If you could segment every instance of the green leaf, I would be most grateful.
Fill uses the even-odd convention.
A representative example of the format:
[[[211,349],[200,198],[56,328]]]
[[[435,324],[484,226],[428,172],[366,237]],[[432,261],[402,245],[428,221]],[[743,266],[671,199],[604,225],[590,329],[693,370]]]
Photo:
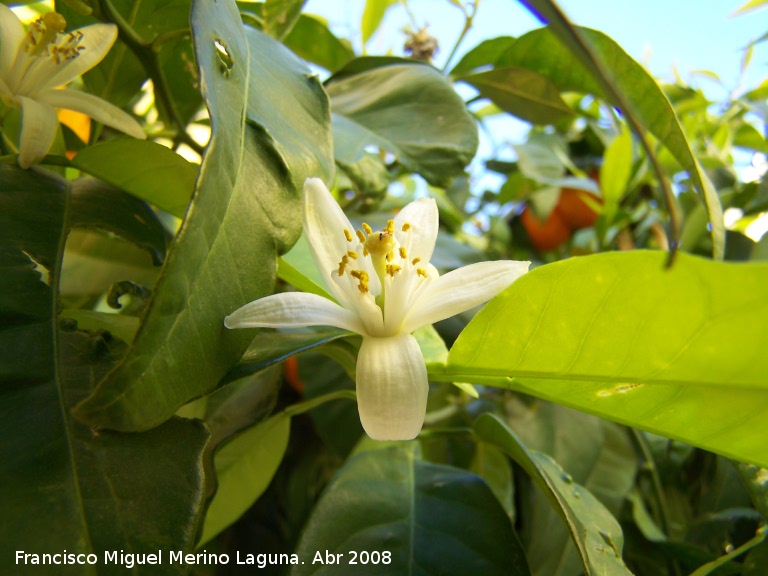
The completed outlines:
[[[361,26],[362,42],[364,46],[377,30],[388,8],[398,3],[400,0],[366,0],[365,6],[362,17]]]
[[[72,160],[72,165],[162,209],[180,218],[184,217],[197,177],[198,168],[168,148],[151,141],[145,141],[134,139],[120,139],[85,147]]]
[[[632,576],[621,558],[623,536],[619,524],[591,493],[578,484],[547,455],[526,449],[517,437],[497,416],[487,413],[482,415],[475,421],[474,429],[481,439],[502,449],[519,464],[544,493],[569,529],[578,549],[586,575],[611,575]]]
[[[207,511],[202,534],[198,546],[202,546],[239,518],[267,488],[281,461],[287,447],[290,431],[290,420],[281,413],[240,434],[220,448],[215,455],[218,489]]]
[[[268,367],[281,362],[296,354],[304,352],[350,334],[346,331],[335,329],[327,328],[306,332],[298,332],[288,333],[268,331],[259,332],[254,338],[238,364],[233,367],[222,379],[221,384],[225,384],[255,373]]]
[[[624,128],[613,140],[606,150],[604,156],[603,163],[600,168],[600,187],[605,205],[605,209],[610,221],[618,208],[619,203],[627,191],[632,169],[632,134]]]
[[[71,418],[69,409],[88,393],[92,382],[100,378],[124,351],[124,345],[104,333],[66,332],[59,329],[57,285],[73,199],[70,183],[49,172],[5,167],[0,170],[0,348],[0,434],[15,441],[5,444],[0,470],[0,489],[6,496],[0,533],[0,555],[10,559],[16,550],[43,551],[66,550],[70,553],[94,553],[103,559],[105,551],[128,550],[138,553],[151,553],[161,549],[191,551],[203,498],[202,454],[209,435],[202,424],[174,418],[151,432],[127,435],[94,429]],[[14,574],[40,574],[39,565],[14,566]],[[176,568],[155,566],[152,570],[139,569],[137,573],[177,574]],[[125,570],[122,566],[98,568],[98,574],[116,574]],[[77,573],[96,574],[96,568]]]
[[[221,447],[215,454],[215,464],[218,487],[207,511],[203,531],[198,547],[203,545],[240,517],[258,498],[268,487],[283,458],[289,440],[291,416],[300,414],[332,400],[344,398],[354,398],[354,394],[346,392],[339,392],[294,405],[236,436]]]
[[[64,257],[64,263],[59,282],[59,292],[63,298],[75,298],[74,302],[90,300],[103,294],[116,282],[128,280],[147,287],[152,286],[159,276],[160,268],[154,265],[150,256],[133,245],[113,235],[93,230],[75,229],[68,235]],[[70,307],[72,300],[68,300],[66,305]]]
[[[657,163],[654,150],[644,133],[649,132],[661,141],[684,169],[688,171],[706,202],[712,227],[715,258],[722,258],[724,251],[724,226],[722,208],[716,191],[696,159],[672,106],[655,80],[618,45],[612,39],[600,32],[571,25],[551,0],[529,0],[528,4],[537,10],[539,16],[550,22],[550,27],[532,31],[519,38],[499,60],[496,65],[522,66],[536,71],[550,79],[562,91],[578,91],[597,95],[618,108],[634,131],[652,162]],[[670,211],[676,210],[671,191],[667,189],[667,203]]]
[[[753,503],[755,507],[767,522],[768,520],[768,469],[740,462],[735,462],[734,464],[741,478],[743,483],[750,495]]]
[[[273,37],[279,40],[283,40],[290,32],[296,23],[306,0],[265,0],[262,10],[264,21],[263,31]]]
[[[637,470],[637,455],[625,429],[614,424],[589,415],[554,404],[537,400],[511,398],[505,405],[508,425],[527,448],[548,454],[579,484],[585,488],[599,500],[611,514],[618,515],[626,497],[634,483]],[[553,576],[577,573],[581,570],[581,560],[565,525],[558,522],[557,513],[542,493],[538,492],[532,495],[531,510],[530,542],[526,548],[531,566],[535,573]]]
[[[509,517],[514,519],[514,489],[512,471],[509,460],[504,453],[493,445],[483,442],[479,442],[475,445],[475,449],[470,466],[470,471],[479,476],[486,482]]]
[[[742,545],[723,556],[698,568],[691,576],[706,576],[713,573],[718,568],[730,562],[742,554],[765,541],[768,534],[768,526],[763,525],[757,532],[754,537]]]
[[[730,15],[732,16],[741,15],[751,11],[754,11],[766,8],[768,5],[768,0],[749,0],[741,6]]]
[[[478,90],[480,96],[489,99],[503,110],[534,124],[554,124],[573,115],[573,111],[562,99],[556,86],[546,77],[534,71],[524,68],[512,66],[505,66],[482,72],[460,76],[456,79],[466,82]]]
[[[534,269],[493,300],[469,324],[452,348],[445,378],[478,381],[503,386],[759,465],[768,464],[768,448],[758,431],[766,417],[768,357],[762,352],[768,341],[768,310],[763,297],[768,278],[768,265],[721,263],[681,254],[673,269],[664,268],[664,253],[637,250],[630,253],[609,253],[570,259]]]
[[[292,249],[281,257],[278,263],[278,274],[281,279],[291,284],[295,287],[303,291],[317,294],[332,300],[334,299],[327,290],[313,258],[306,235],[302,234],[294,245]]]
[[[192,19],[197,58],[212,125],[212,137],[203,159],[192,205],[150,301],[140,329],[125,361],[100,383],[92,395],[75,409],[78,417],[93,424],[120,430],[142,430],[158,425],[189,400],[211,391],[246,349],[253,335],[247,331],[227,331],[222,318],[247,302],[273,292],[277,251],[285,251],[299,236],[300,189],[307,177],[317,176],[332,180],[328,102],[318,81],[288,49],[266,35],[241,24],[235,2],[221,0],[216,3],[200,1],[193,4]]]
[[[70,309],[65,309],[61,311],[61,318],[68,318],[77,321],[77,325],[78,329],[93,332],[104,329],[125,342],[130,342],[133,338],[139,326],[139,320],[137,317],[120,314],[97,312],[92,310]]]
[[[422,462],[417,455],[417,444],[411,443],[359,453],[351,457],[327,487],[305,527],[296,553],[307,561],[291,570],[291,576],[310,574],[349,574],[353,551],[358,552],[357,562],[362,565],[361,550],[382,561],[365,565],[365,574],[387,574],[418,575],[434,574],[455,575],[475,574],[512,576],[529,574],[524,554],[506,514],[486,484],[473,474],[459,469]],[[324,552],[342,554],[340,564],[311,563],[318,553],[325,560]]]
[[[166,231],[156,215],[144,202],[95,178],[80,178],[72,183],[71,203],[69,221],[70,227],[87,228],[94,228],[114,233],[150,254],[155,265],[162,264],[166,251]]]
[[[336,71],[355,57],[355,53],[347,41],[341,40],[332,33],[326,23],[311,15],[301,14],[293,28],[285,39],[284,43],[299,56],[307,61],[322,67],[331,72]]]
[[[516,39],[510,36],[503,36],[485,40],[465,54],[450,73],[452,77],[460,76],[482,67],[495,64],[498,59],[511,45]]]
[[[333,110],[334,144],[336,158],[342,163],[353,164],[362,157],[365,146],[374,145],[395,154],[399,162],[409,170],[420,174],[431,183],[439,185],[451,177],[462,174],[466,165],[472,160],[478,145],[477,129],[464,104],[444,77],[432,67],[421,64],[383,66],[336,80],[332,77],[327,87]]]

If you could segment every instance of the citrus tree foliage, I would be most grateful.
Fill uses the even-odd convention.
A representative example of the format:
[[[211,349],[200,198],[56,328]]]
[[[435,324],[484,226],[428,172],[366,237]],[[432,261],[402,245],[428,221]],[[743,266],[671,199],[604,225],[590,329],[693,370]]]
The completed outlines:
[[[21,168],[18,151],[29,148],[30,126],[52,126],[42,95],[15,81],[13,62],[39,53],[2,12],[0,83],[0,409],[2,510],[0,568],[9,575],[54,573],[21,554],[91,554],[96,562],[54,566],[62,574],[244,574],[257,568],[267,574],[736,575],[766,574],[768,501],[768,240],[749,231],[768,210],[768,187],[762,176],[745,177],[745,159],[766,153],[768,80],[716,102],[684,80],[661,84],[604,32],[572,25],[552,0],[523,2],[543,25],[521,36],[488,38],[437,67],[432,63],[439,43],[426,29],[406,31],[402,54],[371,54],[373,35],[402,33],[381,28],[387,11],[407,9],[393,0],[366,0],[358,38],[340,38],[299,0],[236,2],[232,0],[58,0],[44,3],[4,2],[63,15],[68,31],[99,23],[116,26],[118,40],[69,88],[92,94],[137,119],[147,139],[134,138],[102,124],[82,114],[59,111],[60,128],[39,165]],[[479,261],[530,260],[532,269],[484,307],[415,331],[431,382],[424,427],[415,441],[377,442],[364,436],[353,392],[361,337],[336,328],[227,330],[223,319],[248,302],[279,292],[302,291],[332,299],[302,228],[302,188],[307,178],[321,178],[354,225],[386,231],[388,218],[417,197],[434,198],[440,213],[440,231],[431,262],[441,274]],[[490,121],[514,117],[529,123],[525,134],[505,147]],[[470,29],[479,2],[446,1],[446,7]],[[80,35],[73,33],[61,53],[46,47],[48,58],[68,58]],[[743,19],[766,4],[752,0],[740,9]],[[160,551],[159,564],[133,562]],[[491,143],[477,157],[481,135]]]

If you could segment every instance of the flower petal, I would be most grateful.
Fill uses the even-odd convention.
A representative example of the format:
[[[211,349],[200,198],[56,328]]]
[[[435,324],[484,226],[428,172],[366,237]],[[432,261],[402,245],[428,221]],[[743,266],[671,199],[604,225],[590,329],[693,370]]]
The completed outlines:
[[[410,258],[418,257],[424,262],[428,262],[432,255],[438,234],[439,220],[438,210],[435,200],[431,198],[420,198],[404,207],[395,217],[395,236],[401,246],[405,247]],[[404,232],[402,228],[405,223],[410,224],[408,232]]]
[[[58,126],[58,120],[54,109],[50,106],[23,96],[18,96],[22,109],[22,122],[19,151],[19,165],[25,169],[41,161],[53,144]]]
[[[523,261],[497,261],[477,263],[459,268],[433,280],[421,291],[408,312],[402,330],[409,333],[421,327],[449,317],[474,307],[490,299],[509,285],[515,280],[527,272],[530,263]]]
[[[227,328],[249,328],[260,327],[283,328],[313,326],[332,326],[360,333],[362,329],[362,324],[356,315],[333,302],[315,294],[292,292],[288,292],[269,296],[249,303],[240,308],[225,318],[224,323]]]
[[[98,64],[106,55],[114,44],[118,33],[117,26],[113,24],[98,23],[75,30],[72,34],[83,34],[80,44],[84,48],[77,57],[66,61],[57,67],[54,74],[45,78],[39,89],[55,88],[65,84],[78,77]]]
[[[409,334],[403,334],[386,338],[364,337],[358,356],[356,371],[358,408],[362,425],[369,436],[376,440],[407,440],[415,438],[421,429],[425,415],[429,387],[427,373],[423,357],[415,338]]]
[[[108,102],[96,96],[84,92],[68,89],[61,90],[46,90],[39,93],[36,98],[37,100],[58,108],[64,108],[81,112],[91,117],[95,120],[139,139],[145,139],[146,135],[137,121],[127,113]]]
[[[0,3],[0,77],[7,79],[7,75],[12,68],[22,41],[25,36],[24,28],[19,19],[11,9]]]
[[[340,260],[351,247],[345,236],[345,230],[349,231],[354,240],[354,228],[320,178],[308,178],[304,185],[304,219],[305,233],[317,267],[325,282],[326,286],[340,303],[347,308],[355,308],[354,298],[356,290],[347,283],[334,281],[331,276],[332,272],[338,269]]]

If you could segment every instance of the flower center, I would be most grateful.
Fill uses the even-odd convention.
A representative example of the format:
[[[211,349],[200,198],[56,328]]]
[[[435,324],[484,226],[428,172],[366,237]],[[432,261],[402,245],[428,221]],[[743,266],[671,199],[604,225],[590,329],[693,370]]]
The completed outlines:
[[[63,34],[66,27],[66,21],[63,16],[55,12],[49,12],[31,24],[23,44],[23,49],[31,56],[52,57],[58,65],[64,60],[70,60],[76,58],[85,47],[80,45],[83,35],[80,31]]]
[[[362,230],[356,230],[354,236],[350,230],[344,229],[344,236],[349,245],[346,254],[342,255],[337,270],[338,276],[342,277],[346,274],[357,282],[357,287],[361,295],[370,292],[370,276],[366,269],[374,271],[382,286],[381,294],[376,296],[376,303],[383,311],[387,284],[395,281],[398,275],[416,275],[420,279],[428,278],[427,270],[416,266],[422,261],[418,257],[410,258],[408,252],[410,244],[411,224],[406,222],[402,225],[401,230],[404,234],[404,245],[400,245],[395,235],[394,220],[389,220],[385,228],[374,232],[368,224],[362,223]],[[367,259],[371,265],[363,264]]]

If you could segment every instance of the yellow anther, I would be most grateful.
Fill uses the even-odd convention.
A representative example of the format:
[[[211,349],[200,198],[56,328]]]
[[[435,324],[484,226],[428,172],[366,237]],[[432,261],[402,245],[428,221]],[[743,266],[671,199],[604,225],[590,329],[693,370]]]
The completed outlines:
[[[370,253],[366,247],[364,245],[363,250],[363,256],[366,257],[370,254]]]
[[[356,259],[358,258],[358,254],[354,251],[353,250],[349,250],[348,249],[346,257],[347,255],[349,258]]]
[[[407,222],[402,225],[401,229],[403,232],[407,232],[409,231],[411,227],[410,223]]]
[[[400,271],[401,269],[400,265],[395,264],[391,264],[386,266],[386,272],[389,276],[394,277],[396,273]]]
[[[412,265],[414,265],[418,264],[421,260],[421,258],[417,257],[411,261]]]
[[[369,277],[366,271],[358,270],[352,270],[350,273],[351,276],[355,278],[359,281],[358,288],[361,293],[366,293],[369,291],[369,287],[368,283]]]
[[[402,259],[407,259],[407,252],[405,248],[406,247],[400,247],[399,250],[399,254]]]
[[[385,229],[385,231],[392,235],[394,234],[394,220],[390,219],[389,221],[388,219],[387,225]]]
[[[347,264],[349,260],[349,256],[347,255],[343,255],[341,261],[346,264]]]
[[[343,260],[339,262],[338,275],[341,276],[344,274],[347,264],[344,260]]]
[[[344,229],[344,233],[345,237],[348,242],[352,242],[353,241],[353,237],[351,233],[348,229]]]
[[[427,277],[427,273],[425,269],[421,268],[417,268],[417,275],[422,277],[425,278]]]
[[[369,235],[373,233],[372,228],[366,223],[362,223],[362,227],[365,232]]]
[[[358,230],[356,230],[356,235],[360,242],[364,244],[366,240],[366,238],[362,231]]]
[[[394,253],[395,252],[391,251],[386,254],[386,261],[391,263],[394,258]]]

